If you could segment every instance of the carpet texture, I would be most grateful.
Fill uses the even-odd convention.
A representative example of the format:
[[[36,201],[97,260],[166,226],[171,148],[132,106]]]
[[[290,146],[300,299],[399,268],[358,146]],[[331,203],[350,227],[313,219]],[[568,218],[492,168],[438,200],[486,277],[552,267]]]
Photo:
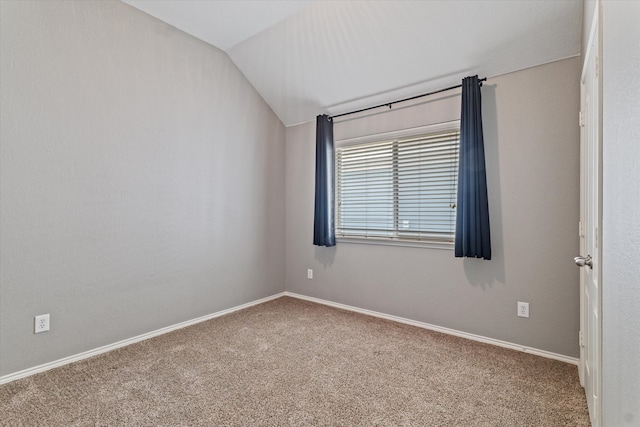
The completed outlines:
[[[0,386],[0,425],[17,426],[196,426],[588,426],[589,422],[584,392],[579,386],[577,366],[287,297],[275,300],[81,361]]]

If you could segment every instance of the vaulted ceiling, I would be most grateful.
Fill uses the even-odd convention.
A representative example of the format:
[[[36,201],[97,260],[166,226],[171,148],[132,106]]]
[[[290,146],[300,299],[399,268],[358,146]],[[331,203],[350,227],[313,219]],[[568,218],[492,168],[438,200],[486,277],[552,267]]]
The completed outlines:
[[[495,76],[580,54],[583,0],[467,0],[393,1],[299,1],[263,0],[254,1],[198,0],[123,0],[129,4],[225,51],[286,126],[313,120],[317,114],[335,114],[390,101],[456,84],[466,75]]]

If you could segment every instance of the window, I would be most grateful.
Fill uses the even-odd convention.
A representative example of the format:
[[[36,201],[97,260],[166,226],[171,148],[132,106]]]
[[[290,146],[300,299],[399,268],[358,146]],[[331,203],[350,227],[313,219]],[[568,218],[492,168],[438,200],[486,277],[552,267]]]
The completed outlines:
[[[459,140],[459,122],[453,122],[423,128],[338,142],[336,146],[336,237],[408,243],[428,242],[449,247],[453,243],[455,228],[455,205],[457,190],[457,171]]]

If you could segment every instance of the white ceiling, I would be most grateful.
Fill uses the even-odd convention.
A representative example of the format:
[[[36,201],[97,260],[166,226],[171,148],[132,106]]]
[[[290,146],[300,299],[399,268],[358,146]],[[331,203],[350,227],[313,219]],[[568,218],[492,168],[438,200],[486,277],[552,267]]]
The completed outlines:
[[[501,0],[359,1],[262,1],[123,0],[134,6],[225,51],[283,122],[287,126],[311,120],[318,114],[336,114],[426,92],[459,83],[466,75],[494,76],[569,57],[579,54],[583,0]]]
[[[169,24],[225,51],[239,43],[294,14],[306,6],[310,0],[185,0],[121,0],[126,3],[139,9]]]

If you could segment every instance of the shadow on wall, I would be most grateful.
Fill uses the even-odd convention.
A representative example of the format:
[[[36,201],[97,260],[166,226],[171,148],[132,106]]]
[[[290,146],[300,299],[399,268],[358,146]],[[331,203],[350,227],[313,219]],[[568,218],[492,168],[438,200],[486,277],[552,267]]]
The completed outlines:
[[[485,147],[485,156],[491,232],[492,260],[488,261],[479,259],[465,258],[463,262],[465,274],[469,283],[474,286],[479,286],[483,289],[490,287],[495,283],[505,283],[505,269],[504,258],[502,202],[500,180],[499,153],[499,139],[497,125],[496,84],[490,85],[485,83],[482,87],[483,131]]]
[[[325,268],[332,265],[334,261],[337,250],[337,246],[329,247],[324,247],[314,246],[314,252],[315,250],[314,258],[322,264]]]

